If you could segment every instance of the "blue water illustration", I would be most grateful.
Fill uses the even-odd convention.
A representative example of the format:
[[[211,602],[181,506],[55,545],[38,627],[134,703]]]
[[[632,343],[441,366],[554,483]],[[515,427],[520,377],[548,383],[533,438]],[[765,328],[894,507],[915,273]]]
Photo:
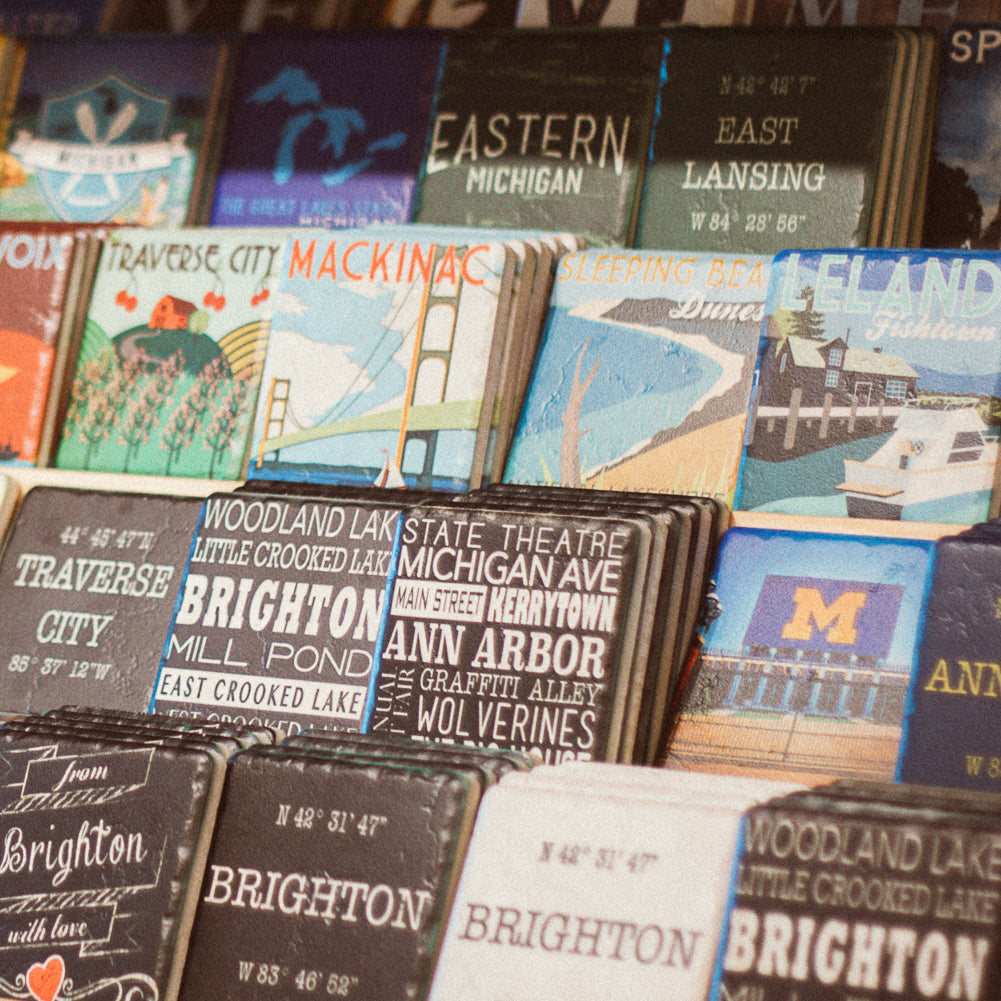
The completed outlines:
[[[593,377],[583,396],[579,423],[581,460],[585,470],[613,463],[661,431],[675,427],[685,419],[694,404],[719,378],[723,369],[715,361],[673,339],[616,324],[570,316],[565,309],[553,307],[504,478],[512,482],[541,482],[558,476],[561,437],[578,366],[577,382],[583,385],[593,371]]]

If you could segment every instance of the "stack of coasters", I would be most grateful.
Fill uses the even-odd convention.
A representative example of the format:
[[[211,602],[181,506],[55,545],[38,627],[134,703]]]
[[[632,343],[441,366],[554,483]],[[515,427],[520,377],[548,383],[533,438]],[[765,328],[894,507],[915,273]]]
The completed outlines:
[[[128,227],[111,232],[103,242],[76,354],[55,464],[59,468],[235,480],[243,477],[254,409],[275,300],[273,293],[285,241],[283,230],[196,227],[153,232]]]
[[[558,511],[592,509],[600,513],[621,511],[645,519],[653,531],[651,564],[645,589],[654,609],[638,712],[634,723],[635,735],[631,757],[620,756],[620,760],[652,764],[663,749],[669,723],[668,707],[674,698],[695,639],[697,622],[710,585],[710,574],[722,538],[730,520],[729,509],[717,498],[634,491],[621,492],[579,488],[550,488],[504,485],[495,485],[480,495],[489,504],[502,497],[505,503],[529,510],[546,505]],[[656,572],[661,549],[663,553],[659,579]]]
[[[182,718],[158,713],[107,709],[103,707],[66,705],[44,713],[46,721],[59,721],[68,720],[78,724],[93,723],[112,728],[119,727],[123,732],[128,728],[138,727],[152,739],[157,732],[162,732],[162,736],[193,734],[211,738],[226,755],[239,749],[257,744],[274,744],[285,737],[284,732],[265,726],[249,725],[211,720]]]
[[[470,768],[484,790],[512,771],[527,771],[535,766],[536,760],[531,756],[515,750],[477,747],[428,741],[415,741],[408,738],[381,734],[357,734],[311,728],[286,737],[281,743],[286,747],[319,747],[357,756],[389,757],[393,760],[407,760],[424,763],[450,763],[458,767]]]
[[[1001,691],[1001,667],[997,651],[1001,640],[1001,525],[995,520],[937,541],[931,589],[919,639],[915,677],[908,705],[898,771],[900,781],[986,791],[1001,791],[1001,763],[996,742],[999,719],[997,704]]]
[[[478,485],[484,475],[505,340],[510,330],[510,312],[520,270],[516,250],[503,239],[469,229],[386,226],[351,230],[294,232],[287,243],[253,431],[248,478],[459,491]]]
[[[671,30],[668,80],[662,90],[660,114],[653,139],[639,222],[637,246],[772,253],[787,247],[902,246],[919,242],[935,80],[936,35],[920,28],[790,28]]]
[[[501,481],[517,422],[531,378],[548,311],[548,306],[558,265],[563,255],[581,249],[584,243],[582,238],[572,234],[535,231],[526,233],[520,242],[509,236],[507,243],[518,256],[521,267],[513,289],[508,333],[500,363],[498,384],[483,484]]]
[[[328,487],[307,493],[271,492],[251,484],[247,490],[211,495],[204,503],[184,574],[184,583],[167,636],[152,705],[161,712],[271,725],[289,734],[313,725],[360,731],[369,687],[397,521],[404,504],[399,491],[343,491]]]
[[[572,762],[508,775],[484,795],[432,987],[431,1001],[486,1001],[496,997],[499,982],[509,997],[605,999],[616,997],[668,997],[682,1001],[702,1001],[712,978],[743,810],[757,802],[790,790],[787,784],[704,775],[692,782],[689,775],[617,765]]]
[[[220,732],[193,732],[158,718],[132,722],[120,714],[69,712],[49,718],[30,715],[0,727],[0,765],[3,769],[6,859],[0,878],[0,895],[5,903],[5,944],[0,979],[5,996],[39,999],[105,993],[154,1001],[175,1000],[225,770],[225,757],[246,741]]]
[[[840,776],[892,779],[896,771],[906,701],[914,673],[917,639],[932,572],[934,545],[926,541],[737,527],[728,530],[721,544],[697,654],[681,690],[666,753],[667,766],[786,778],[811,785]]]
[[[563,255],[580,249],[585,241],[575,234],[529,229],[449,226],[415,223],[395,231],[411,240],[430,241],[438,245],[451,243],[457,245],[495,241],[502,243],[505,250],[505,269],[497,307],[497,342],[495,355],[490,359],[488,391],[494,395],[489,417],[487,444],[480,477],[482,484],[501,480],[514,428],[534,366],[558,263]],[[399,482],[389,482],[386,466],[375,479],[375,486],[399,486]],[[405,484],[411,489],[419,482],[411,469],[405,476]],[[424,476],[420,486],[429,487],[433,482]],[[448,482],[437,485],[450,489]]]
[[[0,636],[0,662],[5,666],[2,709],[24,712],[42,712],[70,702],[136,711],[148,709],[163,646],[202,500],[196,498],[37,486],[26,491],[0,562],[0,610],[5,625]]]
[[[630,245],[633,237],[649,142],[668,47],[662,31],[611,28],[596,32],[567,29],[524,30],[456,33],[448,41],[421,177],[417,221],[451,225],[530,227],[572,231],[593,244]]]
[[[896,216],[895,225],[886,225],[880,241],[881,246],[904,246],[927,247],[923,237],[932,160],[938,84],[942,59],[941,36],[936,32],[923,31],[915,33],[907,29],[897,28],[908,39],[916,34],[917,65],[907,77],[897,129],[896,148],[903,159],[902,183],[890,187],[887,214],[888,221]],[[923,28],[930,28],[930,24],[923,22]],[[916,43],[909,41],[912,49]]]
[[[371,694],[365,730],[423,739],[515,748],[554,762],[563,759],[648,760],[652,734],[658,734],[671,683],[683,656],[683,636],[699,602],[682,600],[683,589],[702,573],[693,552],[707,556],[721,511],[711,503],[660,497],[507,488],[414,507],[403,514],[378,653],[378,675]]]
[[[400,756],[374,742],[354,751],[355,743],[338,744],[338,734],[299,736],[295,746],[246,750],[232,757],[197,913],[180,997],[189,1001],[206,997],[260,999],[301,991],[379,1001],[424,998],[482,790],[481,769],[450,755]]]
[[[627,704],[641,611],[650,550],[651,528],[638,519],[447,505],[441,504],[413,508],[404,513],[379,652],[379,667],[365,730],[537,751],[547,760],[564,756],[616,757],[627,720]]]
[[[796,995],[821,1001],[861,996],[869,998],[944,997],[974,1001],[997,996],[1000,986],[997,876],[993,862],[1001,846],[1001,797],[856,781],[791,795],[749,810],[738,857],[712,1001],[748,994],[766,999]]]
[[[21,488],[17,479],[5,472],[0,472],[0,552],[2,552],[4,541],[21,499]]]
[[[772,267],[756,396],[746,438],[735,503],[737,510],[972,524],[998,513],[998,401],[1001,396],[1001,253],[985,251],[905,251],[862,249],[853,251],[787,252],[775,256]]]
[[[758,351],[771,259],[763,256],[659,251],[589,250],[565,254],[560,260],[543,339],[504,475],[505,482],[600,487],[619,490],[666,490],[686,494],[711,495],[732,503]]]

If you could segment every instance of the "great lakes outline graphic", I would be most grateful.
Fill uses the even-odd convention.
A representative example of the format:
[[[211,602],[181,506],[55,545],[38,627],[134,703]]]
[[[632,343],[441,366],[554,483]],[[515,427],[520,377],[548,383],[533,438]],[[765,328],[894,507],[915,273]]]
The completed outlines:
[[[331,168],[320,175],[320,182],[329,187],[340,185],[369,167],[379,151],[399,148],[407,138],[404,132],[398,131],[366,141],[360,154],[353,159],[345,158],[347,144],[353,135],[364,136],[367,127],[364,115],[356,108],[330,106],[323,103],[319,85],[302,70],[295,67],[285,67],[269,82],[254,92],[249,99],[250,103],[261,105],[273,101],[281,101],[296,112],[286,121],[276,153],[272,176],[277,186],[287,185],[295,170],[295,148],[302,134],[314,123],[322,125],[325,131],[317,145],[331,153]]]
[[[242,48],[212,208],[212,224],[352,227],[376,222],[404,222],[410,220],[432,96],[443,44],[441,33],[426,31],[405,32],[354,31],[349,34],[294,34],[248,37]]]

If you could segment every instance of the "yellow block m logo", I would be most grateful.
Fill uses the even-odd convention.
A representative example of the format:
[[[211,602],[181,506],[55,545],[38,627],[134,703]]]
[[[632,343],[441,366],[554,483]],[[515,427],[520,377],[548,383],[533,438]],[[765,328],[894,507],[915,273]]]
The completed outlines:
[[[791,618],[784,626],[781,634],[784,639],[807,642],[813,638],[814,626],[821,632],[826,632],[826,640],[831,643],[853,644],[858,636],[855,624],[858,614],[868,598],[865,591],[846,591],[827,606],[819,590],[811,587],[797,587],[793,597],[795,609]]]

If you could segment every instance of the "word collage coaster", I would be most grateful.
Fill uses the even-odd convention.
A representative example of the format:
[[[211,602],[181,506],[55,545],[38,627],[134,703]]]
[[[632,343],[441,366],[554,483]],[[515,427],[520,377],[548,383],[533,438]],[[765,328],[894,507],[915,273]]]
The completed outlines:
[[[821,1000],[850,998],[949,997],[971,1001],[996,996],[1001,978],[995,868],[982,860],[996,857],[1001,841],[997,796],[855,780],[795,793],[749,809],[741,837],[712,998],[719,1001],[746,989],[766,1001],[776,1001],[793,993]]]
[[[156,710],[196,717],[216,715],[227,718],[264,721],[289,734],[311,725],[358,731],[362,727],[398,516],[405,506],[399,491],[326,489],[311,496],[289,490],[274,493],[252,482],[246,490],[216,493],[205,500],[191,546],[184,581],[167,637],[153,699]]]
[[[660,495],[613,495],[590,491],[541,491],[509,487],[443,500],[427,501],[402,513],[377,654],[378,673],[370,693],[365,725],[366,732],[512,748],[535,753],[543,759],[647,760],[659,742],[670,694],[678,678],[721,526],[722,505]]]

